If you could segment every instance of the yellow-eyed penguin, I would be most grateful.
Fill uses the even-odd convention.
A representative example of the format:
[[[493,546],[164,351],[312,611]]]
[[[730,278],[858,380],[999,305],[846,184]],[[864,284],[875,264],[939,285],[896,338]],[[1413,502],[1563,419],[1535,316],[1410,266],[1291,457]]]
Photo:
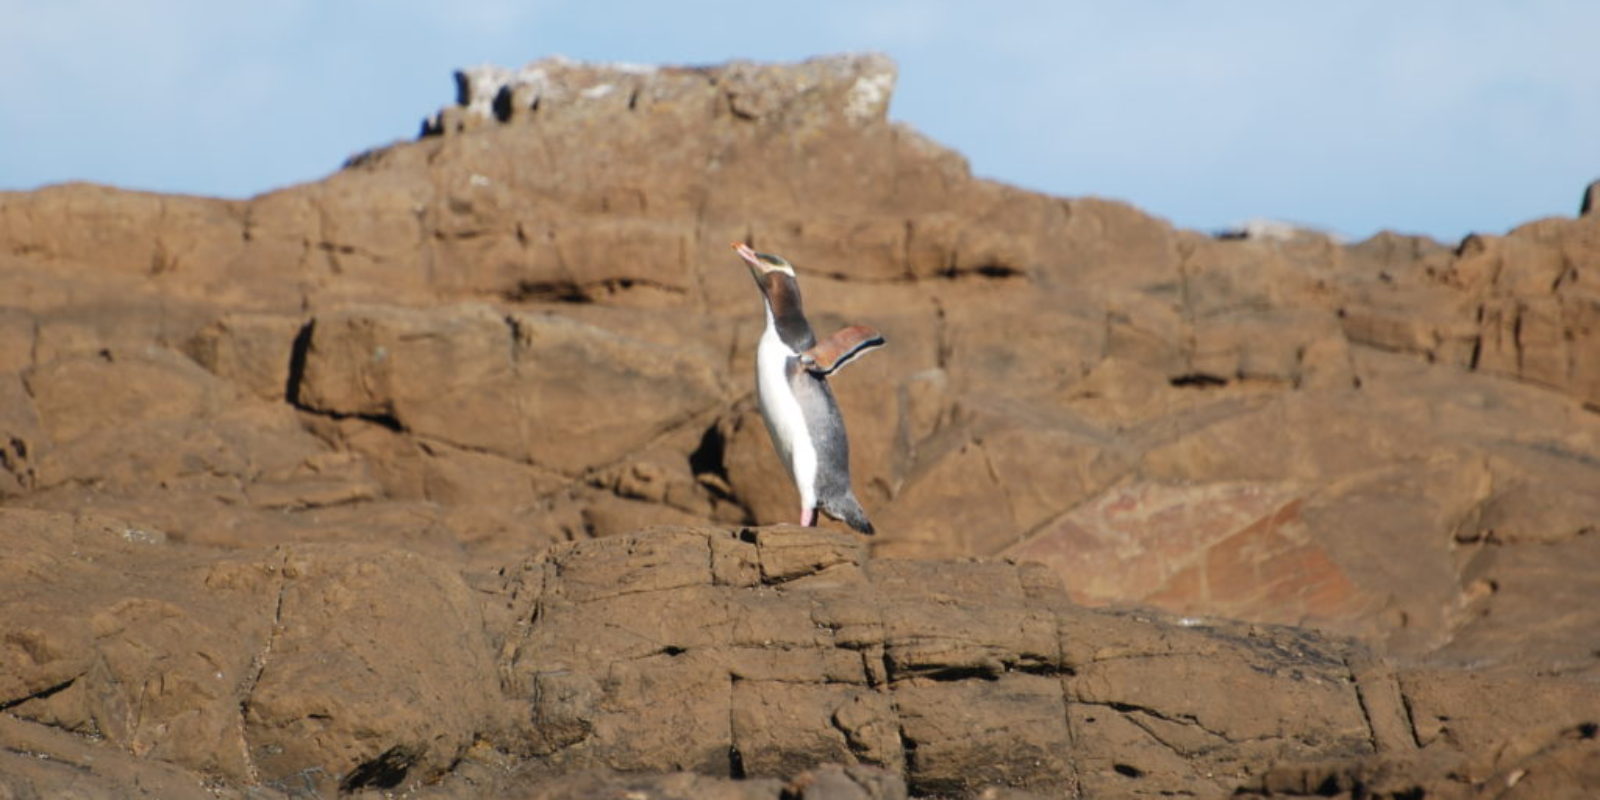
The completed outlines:
[[[775,446],[800,493],[800,525],[814,525],[819,510],[861,532],[871,534],[874,529],[852,490],[849,468],[849,450],[845,426],[826,378],[866,351],[886,343],[881,333],[860,324],[847,327],[818,342],[804,314],[794,268],[779,256],[757,252],[745,244],[735,242],[732,246],[747,264],[764,298],[766,326],[758,345],[756,357],[757,394],[760,410]]]

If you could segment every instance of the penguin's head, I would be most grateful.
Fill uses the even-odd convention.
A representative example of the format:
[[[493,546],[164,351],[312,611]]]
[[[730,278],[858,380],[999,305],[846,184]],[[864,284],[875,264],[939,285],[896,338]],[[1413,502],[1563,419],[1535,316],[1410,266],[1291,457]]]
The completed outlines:
[[[814,342],[809,325],[805,319],[795,269],[784,259],[775,255],[757,252],[746,244],[737,242],[731,245],[748,267],[761,292],[771,320],[775,320],[784,341]]]
[[[757,252],[744,243],[735,242],[731,245],[745,262],[758,286],[769,303],[777,305],[798,305],[799,291],[793,267],[782,257],[770,254]]]
[[[775,255],[757,252],[747,245],[740,242],[733,242],[732,246],[739,255],[746,263],[759,284],[765,284],[764,277],[773,273],[785,275],[791,278],[795,278],[795,272],[792,266],[781,257]]]

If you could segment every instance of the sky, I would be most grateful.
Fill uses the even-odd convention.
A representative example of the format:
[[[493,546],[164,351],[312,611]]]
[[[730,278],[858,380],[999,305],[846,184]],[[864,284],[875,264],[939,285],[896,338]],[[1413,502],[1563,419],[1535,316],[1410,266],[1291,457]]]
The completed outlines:
[[[1385,228],[1454,242],[1469,232],[1499,233],[1538,217],[1575,214],[1584,186],[1600,177],[1600,4],[1584,0],[1346,0],[1138,0],[1078,2],[895,0],[812,1],[398,0],[0,0],[0,189],[24,190],[75,179],[139,189],[241,198],[328,175],[351,153],[416,135],[421,119],[454,100],[453,70],[486,62],[515,67],[544,56],[665,64],[711,64],[733,59],[792,61],[829,53],[876,50],[894,57],[901,73],[889,114],[967,156],[974,173],[1050,194],[1119,198],[1184,227],[1215,231],[1257,218],[1292,221],[1358,240]]]

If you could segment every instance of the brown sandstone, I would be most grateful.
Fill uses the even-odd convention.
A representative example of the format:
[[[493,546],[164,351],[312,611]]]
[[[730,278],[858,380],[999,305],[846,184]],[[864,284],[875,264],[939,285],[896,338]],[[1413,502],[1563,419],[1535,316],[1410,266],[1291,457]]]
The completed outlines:
[[[430,119],[426,137],[366,153],[327,179],[242,201],[162,196],[75,183],[0,198],[0,796],[298,796],[406,790],[418,796],[866,797],[943,796],[1587,796],[1596,774],[1595,530],[1600,526],[1600,226],[1590,185],[1582,212],[1448,245],[1389,233],[1347,246],[1316,234],[1214,240],[1105,199],[1049,197],[971,177],[962,158],[885,117],[894,65],[865,55],[778,66],[636,69],[552,61],[462,75],[462,101]],[[795,262],[817,327],[870,322],[890,343],[833,380],[851,432],[857,489],[881,530],[876,538],[785,526],[797,509],[749,396],[760,307],[725,243],[740,238]]]

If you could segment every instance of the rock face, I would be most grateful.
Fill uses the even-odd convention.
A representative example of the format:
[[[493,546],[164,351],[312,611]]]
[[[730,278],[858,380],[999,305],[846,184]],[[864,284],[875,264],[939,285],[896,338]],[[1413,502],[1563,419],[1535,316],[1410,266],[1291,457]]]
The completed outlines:
[[[863,55],[782,65],[658,68],[549,61],[458,75],[459,102],[430,117],[419,140],[364,153],[328,179],[242,201],[151,195],[80,184],[0,195],[0,632],[0,787],[13,796],[298,796],[406,788],[423,796],[789,797],[1290,795],[1555,797],[1593,785],[1597,744],[1595,567],[1600,565],[1600,215],[1548,219],[1448,246],[1387,233],[1349,246],[1316,234],[1210,239],[1108,200],[1052,198],[971,177],[962,158],[885,117],[895,66]],[[727,241],[779,252],[796,264],[815,325],[869,322],[891,341],[832,381],[851,430],[857,489],[881,534],[752,527],[789,519],[794,499],[750,398],[760,305]]]

